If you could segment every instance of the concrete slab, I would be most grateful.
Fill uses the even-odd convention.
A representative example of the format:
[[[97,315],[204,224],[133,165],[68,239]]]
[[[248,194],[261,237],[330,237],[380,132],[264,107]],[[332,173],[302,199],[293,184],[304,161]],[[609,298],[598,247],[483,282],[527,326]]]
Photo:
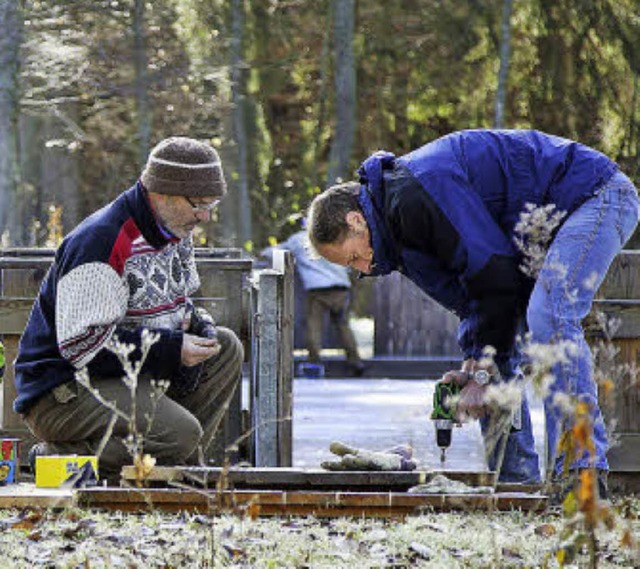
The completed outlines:
[[[459,471],[486,471],[483,447],[479,426],[477,420],[453,431],[453,441],[444,464],[440,462],[439,450],[436,446],[434,428],[430,416],[435,382],[427,380],[375,379],[308,379],[296,378],[294,382],[293,445],[293,467],[317,468],[322,461],[338,458],[327,450],[331,441],[338,440],[353,446],[373,450],[381,450],[399,444],[411,444],[420,468]],[[534,401],[532,405],[532,418],[538,451],[542,461],[544,422],[542,406]]]

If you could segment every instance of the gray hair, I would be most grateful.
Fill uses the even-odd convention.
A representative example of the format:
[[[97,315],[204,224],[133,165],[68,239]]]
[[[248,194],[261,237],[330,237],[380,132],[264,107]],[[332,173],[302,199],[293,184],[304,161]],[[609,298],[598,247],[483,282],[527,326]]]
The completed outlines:
[[[314,198],[309,207],[307,217],[307,228],[311,252],[317,254],[317,248],[323,245],[342,242],[347,237],[350,228],[345,219],[347,213],[351,211],[362,212],[358,199],[361,185],[356,182],[348,182],[332,186]]]

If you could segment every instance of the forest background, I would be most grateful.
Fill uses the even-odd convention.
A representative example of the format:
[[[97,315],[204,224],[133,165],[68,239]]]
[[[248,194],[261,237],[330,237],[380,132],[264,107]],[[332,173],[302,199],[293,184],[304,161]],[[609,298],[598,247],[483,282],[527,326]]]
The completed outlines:
[[[0,0],[0,233],[3,245],[52,246],[83,218],[135,183],[151,146],[168,135],[186,135],[210,141],[221,153],[230,188],[217,221],[197,236],[199,245],[243,247],[250,253],[289,236],[312,196],[337,179],[353,179],[359,162],[376,149],[386,149],[399,155],[454,130],[481,127],[535,128],[578,140],[609,154],[640,184],[640,4],[633,0],[237,0]]]

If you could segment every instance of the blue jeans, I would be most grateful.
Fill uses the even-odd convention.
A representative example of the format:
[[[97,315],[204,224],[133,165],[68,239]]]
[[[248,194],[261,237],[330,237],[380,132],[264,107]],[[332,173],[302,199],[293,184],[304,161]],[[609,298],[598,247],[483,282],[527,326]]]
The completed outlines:
[[[557,366],[552,370],[555,380],[544,402],[546,423],[547,473],[562,473],[563,457],[556,452],[560,436],[570,420],[554,402],[554,395],[560,391],[589,404],[594,428],[595,457],[580,455],[570,468],[594,467],[605,470],[609,469],[606,455],[608,448],[607,435],[598,403],[597,386],[594,379],[591,351],[585,340],[581,322],[590,311],[594,295],[602,282],[613,260],[633,233],[638,223],[640,207],[637,191],[630,180],[618,171],[597,194],[566,218],[550,246],[528,304],[527,323],[533,342],[545,344],[568,340],[576,346],[567,363]],[[521,408],[521,430],[508,432],[487,453],[488,465],[491,470],[500,470],[499,480],[506,482],[535,482],[540,480],[539,467],[527,402],[524,396]],[[512,378],[517,375],[519,356],[509,361],[496,362],[504,378]],[[491,439],[493,417],[481,419],[481,428],[486,442]]]
[[[547,438],[548,472],[562,473],[563,457],[556,451],[561,433],[571,421],[553,401],[555,393],[562,392],[589,405],[594,430],[595,456],[579,455],[569,468],[595,467],[608,470],[607,456],[608,444],[605,427],[598,403],[597,386],[593,376],[593,366],[591,352],[585,338],[581,323],[591,309],[593,298],[614,259],[632,234],[638,223],[640,204],[636,188],[624,174],[618,172],[602,188],[597,195],[591,198],[564,220],[546,255],[545,261],[532,293],[527,310],[527,325],[535,343],[572,342],[576,349],[570,353],[566,363],[556,365],[552,371],[555,379],[544,402]],[[557,266],[564,267],[564,274],[559,275]]]

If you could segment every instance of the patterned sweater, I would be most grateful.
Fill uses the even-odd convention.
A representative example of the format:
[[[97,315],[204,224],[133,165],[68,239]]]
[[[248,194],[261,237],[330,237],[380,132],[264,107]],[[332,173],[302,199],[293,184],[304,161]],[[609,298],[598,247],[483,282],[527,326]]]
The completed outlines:
[[[138,183],[109,204],[86,219],[64,239],[44,280],[20,342],[15,368],[17,396],[14,405],[15,412],[26,413],[37,399],[58,385],[73,380],[77,369],[87,366],[92,379],[122,376],[123,370],[117,357],[105,347],[112,335],[137,347],[131,358],[139,358],[142,331],[146,328],[160,333],[160,341],[153,345],[142,369],[158,378],[169,379],[176,373],[181,363],[182,333],[181,328],[187,297],[199,287],[191,239],[168,238],[159,225],[151,208],[144,188]]]

